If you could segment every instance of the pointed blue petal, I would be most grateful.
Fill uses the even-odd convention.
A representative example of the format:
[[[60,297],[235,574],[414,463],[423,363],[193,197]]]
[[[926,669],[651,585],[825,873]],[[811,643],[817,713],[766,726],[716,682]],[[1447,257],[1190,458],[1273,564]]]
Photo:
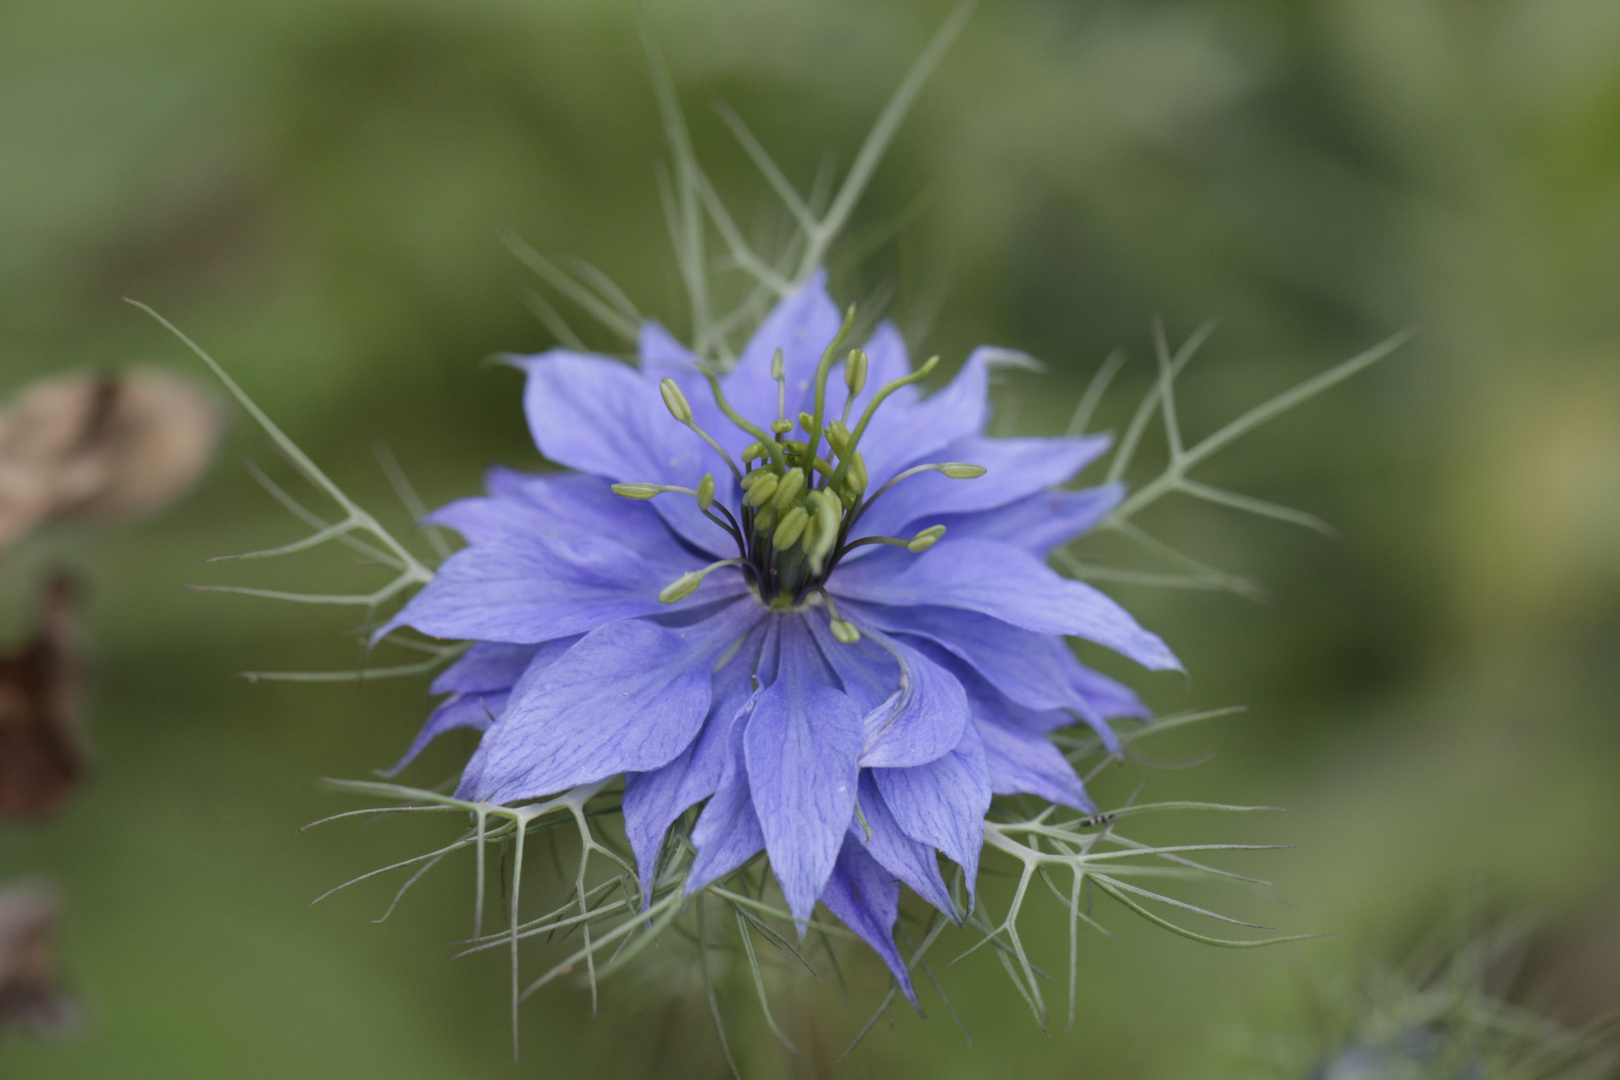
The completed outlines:
[[[637,862],[645,898],[650,898],[661,847],[669,826],[687,808],[715,793],[720,784],[732,738],[732,722],[753,694],[753,678],[766,632],[758,626],[750,630],[741,647],[714,673],[712,703],[698,738],[671,763],[655,771],[626,774],[623,806],[625,829]]]
[[[1048,438],[987,438],[976,435],[958,439],[931,455],[928,460],[965,462],[986,467],[986,474],[972,479],[952,479],[935,470],[905,478],[873,502],[858,524],[857,536],[875,535],[910,536],[918,530],[940,522],[945,515],[971,514],[1006,506],[1067,481],[1105,450],[1111,439],[1107,436]]]
[[[551,794],[628,771],[648,771],[667,765],[695,739],[711,702],[711,673],[715,660],[743,634],[757,614],[747,605],[730,605],[705,622],[674,630],[640,618],[612,622],[591,632],[536,678],[518,686],[499,721],[486,734],[463,775],[458,797],[502,803]]]
[[[432,712],[406,752],[394,766],[382,774],[390,779],[402,771],[438,736],[452,730],[461,729],[486,730],[504,709],[508,699],[508,694],[505,690],[454,694]]]
[[[780,664],[774,681],[760,693],[746,730],[744,743],[750,791],[772,867],[794,917],[807,920],[834,864],[853,811],[858,775],[857,762],[862,746],[861,716],[851,699],[822,680],[831,678],[808,630],[799,618],[783,618]]]
[[[1116,483],[1074,491],[1049,491],[1039,493],[989,512],[943,515],[929,524],[943,524],[952,538],[976,537],[1010,543],[1044,560],[1054,548],[1092,530],[1122,501],[1126,490],[1124,485]]]
[[[971,894],[976,877],[978,860],[983,841],[983,821],[992,797],[984,750],[974,723],[964,727],[962,739],[956,750],[933,762],[912,768],[873,769],[874,779],[897,823],[911,838],[937,848],[964,869]]]
[[[920,896],[954,921],[959,918],[939,869],[938,858],[933,847],[912,839],[900,828],[881,793],[870,770],[862,770],[858,789],[859,805],[866,827],[858,819],[851,822],[849,835],[862,843],[871,856]]]
[[[1061,577],[1029,553],[1008,544],[975,538],[955,540],[949,536],[896,573],[894,556],[867,559],[839,570],[832,580],[836,596],[898,606],[930,604],[966,608],[1039,633],[1080,636],[1102,644],[1150,668],[1181,670],[1179,663],[1162,640],[1142,628],[1118,604],[1088,584]]]
[[[1024,629],[976,612],[930,605],[906,607],[848,604],[848,616],[890,632],[935,643],[971,666],[1007,696],[1036,710],[1075,708],[1081,699],[1071,680],[1071,672],[1080,665],[1061,638]]]
[[[503,713],[512,690],[546,669],[571,648],[580,638],[573,636],[552,641],[539,646],[476,642],[462,657],[435,680],[430,689],[432,693],[454,692],[452,696],[431,713],[415,740],[397,764],[384,775],[396,776],[437,736],[452,729],[467,728],[484,731]]]
[[[661,483],[695,488],[704,473],[721,473],[727,466],[714,450],[670,416],[659,392],[658,379],[607,358],[555,350],[521,362],[528,375],[524,400],[531,431],[539,449],[549,460],[616,482]],[[691,497],[665,496],[652,501],[655,511],[686,539],[706,552],[723,552],[734,546],[728,534],[701,514]]]
[[[534,658],[540,646],[532,644],[513,644],[489,642],[475,642],[468,650],[434,679],[428,691],[432,694],[476,691],[509,690],[518,680]]]
[[[889,967],[901,989],[915,1007],[918,1003],[907,968],[894,942],[893,930],[898,914],[899,890],[893,876],[870,856],[851,835],[846,837],[820,898],[830,911],[871,946]]]
[[[1096,807],[1085,791],[1080,778],[1055,745],[1045,736],[1004,720],[989,711],[977,717],[978,731],[983,742],[992,790],[998,795],[1029,794],[1087,813],[1094,813]]]
[[[666,611],[657,594],[677,577],[702,563],[671,543],[667,561],[653,561],[608,538],[560,540],[540,535],[509,536],[462,549],[440,566],[431,581],[377,633],[377,638],[404,624],[436,638],[532,643],[584,632],[614,620]],[[741,574],[716,573],[704,585],[705,599],[739,595],[747,589]]]
[[[863,746],[859,763],[863,766],[892,767],[919,765],[936,759],[956,747],[969,714],[965,695],[953,675],[906,643],[872,630],[852,645],[836,641],[818,615],[807,618],[821,650],[839,678],[846,693],[862,712]]]
[[[718,785],[694,827],[692,841],[697,853],[688,875],[686,890],[687,896],[745,864],[764,848],[764,838],[749,790],[744,740],[748,724],[763,688],[775,680],[780,655],[781,619],[767,618],[760,625],[764,635],[753,682],[758,687],[743,704],[732,721],[726,738],[726,752]]]
[[[1128,717],[1150,720],[1152,713],[1133,691],[1118,682],[1082,665],[1077,665],[1077,669],[1071,673],[1076,690],[1098,715],[1107,718]]]
[[[1053,714],[1035,712],[1003,696],[988,682],[970,670],[956,671],[966,692],[974,718],[973,725],[982,741],[991,787],[995,794],[1031,794],[1090,814],[1096,810],[1074,768],[1043,732],[1042,719]],[[1104,722],[1099,725],[1106,742],[1114,739],[1112,733]],[[1117,741],[1112,741],[1111,751],[1117,752]],[[1046,724],[1047,729],[1060,725]]]
[[[988,363],[995,350],[978,349],[973,352],[950,384],[910,407],[896,404],[893,397],[881,405],[860,444],[874,491],[910,463],[941,460],[933,455],[958,438],[980,433],[988,417]]]
[[[665,556],[676,540],[650,503],[628,500],[612,493],[608,481],[588,474],[569,472],[535,475],[497,467],[488,472],[485,483],[490,496],[459,500],[430,513],[423,522],[453,528],[473,545],[509,536],[541,535],[562,541],[607,536],[641,554],[657,559]]]

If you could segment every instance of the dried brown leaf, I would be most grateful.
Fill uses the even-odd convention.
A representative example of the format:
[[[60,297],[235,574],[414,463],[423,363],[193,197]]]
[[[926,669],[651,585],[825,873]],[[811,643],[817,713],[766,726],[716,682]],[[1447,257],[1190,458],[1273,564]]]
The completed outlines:
[[[215,400],[189,383],[161,373],[139,372],[115,375],[75,375],[42,380],[25,389],[12,404],[0,411],[0,550],[50,519],[69,518],[104,523],[126,520],[152,513],[174,500],[194,482],[209,459],[223,426],[223,415]]]
[[[77,632],[76,591],[70,578],[59,576],[47,587],[44,616],[35,639],[20,653],[0,659],[0,817],[39,817],[56,808],[73,792],[85,771],[85,749],[79,718],[83,674]]]

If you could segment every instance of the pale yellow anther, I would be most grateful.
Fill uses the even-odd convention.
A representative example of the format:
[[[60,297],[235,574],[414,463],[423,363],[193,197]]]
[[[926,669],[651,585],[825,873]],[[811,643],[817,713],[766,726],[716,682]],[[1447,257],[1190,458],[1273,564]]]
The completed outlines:
[[[769,458],[769,452],[762,442],[755,441],[743,449],[741,457],[745,463],[754,460]]]
[[[869,480],[865,463],[861,452],[856,450],[849,463],[846,479],[849,489],[857,496],[864,494],[868,486]]]
[[[841,619],[832,619],[830,623],[830,629],[835,639],[844,644],[853,644],[861,639],[860,631],[851,623]]]
[[[846,362],[844,374],[849,396],[853,397],[860,394],[864,388],[866,382],[868,366],[868,357],[861,349],[854,349],[850,354]]]
[[[938,467],[939,471],[949,478],[957,479],[976,478],[985,474],[988,470],[980,465],[964,463],[945,463]]]
[[[780,482],[777,474],[767,471],[761,471],[754,473],[760,478],[749,486],[744,501],[748,506],[760,507],[769,501],[775,493]]]
[[[785,376],[785,371],[784,354],[782,349],[778,348],[774,352],[771,363],[771,376],[773,380],[782,380]]]
[[[707,511],[714,501],[715,483],[712,474],[705,473],[697,488],[697,500],[700,510]]]
[[[920,553],[932,547],[946,531],[946,527],[942,525],[936,525],[919,532],[905,546],[914,553]]]
[[[653,498],[664,490],[663,486],[640,483],[617,483],[610,486],[610,490],[623,497],[640,500],[648,500]]]
[[[793,421],[785,419],[780,419],[770,423],[770,428],[773,434],[780,436],[785,434],[793,429],[794,425]]]
[[[704,572],[691,572],[684,574],[662,590],[657,597],[662,604],[673,604],[689,596],[696,591],[703,581],[705,576]]]
[[[833,420],[829,425],[825,433],[828,441],[837,455],[841,457],[845,456],[850,434],[844,424],[837,420]]]
[[[690,424],[692,420],[692,412],[688,402],[678,385],[671,379],[666,377],[660,381],[660,392],[667,407],[674,418],[682,424]]]
[[[786,473],[775,487],[772,499],[772,506],[780,512],[795,504],[806,489],[805,469],[795,466]]]
[[[783,515],[773,535],[772,543],[779,552],[790,548],[800,539],[811,519],[807,511],[802,506],[795,506]]]

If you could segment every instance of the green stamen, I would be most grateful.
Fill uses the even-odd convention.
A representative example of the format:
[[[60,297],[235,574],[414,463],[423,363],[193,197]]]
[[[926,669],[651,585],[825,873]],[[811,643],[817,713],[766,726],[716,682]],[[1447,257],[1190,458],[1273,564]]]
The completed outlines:
[[[717,405],[723,414],[746,433],[754,437],[768,451],[774,466],[780,471],[786,471],[786,464],[782,448],[770,435],[738,414],[726,398],[720,387],[718,376],[711,370],[704,367],[703,373],[709,383]]]
[[[848,422],[854,399],[865,391],[871,361],[862,349],[849,349],[842,374],[847,393],[841,417],[827,418],[826,390],[834,358],[851,330],[856,310],[847,308],[840,329],[821,355],[815,374],[813,411],[800,411],[795,419],[787,419],[785,355],[778,348],[771,358],[771,375],[777,386],[778,418],[762,428],[738,413],[725,396],[718,373],[701,367],[720,413],[754,440],[741,451],[742,470],[719,443],[696,425],[691,407],[681,387],[671,379],[660,380],[660,393],[672,417],[701,437],[727,461],[743,493],[737,512],[717,501],[714,474],[704,474],[695,490],[671,485],[624,483],[611,486],[621,496],[645,500],[670,491],[693,495],[701,511],[733,536],[741,554],[682,576],[659,593],[662,603],[675,603],[693,594],[708,574],[723,566],[744,565],[761,600],[773,609],[790,610],[807,601],[807,590],[820,595],[828,605],[830,630],[836,640],[848,644],[862,640],[859,628],[841,617],[821,581],[849,549],[866,544],[885,544],[923,553],[945,533],[944,526],[931,526],[911,538],[865,537],[850,543],[845,538],[869,505],[898,481],[931,469],[956,480],[984,475],[983,466],[955,462],[933,463],[904,470],[867,499],[869,472],[858,445],[879,406],[900,388],[928,377],[940,361],[935,356],[909,374],[881,386],[866,405],[853,431]],[[817,454],[824,434],[829,448],[826,459]],[[804,431],[804,441],[787,437],[797,426]]]
[[[780,484],[780,479],[777,474],[766,471],[757,471],[751,475],[760,478],[748,486],[744,502],[748,506],[759,508],[771,500]]]
[[[914,383],[928,376],[939,363],[937,354],[924,363],[920,368],[906,376],[894,380],[879,389],[864,411],[861,419],[852,433],[848,446],[851,453],[855,453],[860,440],[877,409],[886,398],[904,386]],[[849,469],[849,458],[847,456],[829,486],[836,486],[843,478],[843,474]]]
[[[666,377],[660,381],[660,392],[665,404],[674,418],[681,424],[686,425],[692,423],[692,412],[688,402],[678,385],[670,378]]]
[[[740,557],[716,562],[699,570],[684,574],[659,592],[658,600],[664,604],[672,604],[686,598],[696,591],[710,573],[722,567],[739,564],[745,561]]]
[[[809,452],[812,456],[816,453],[821,436],[825,409],[826,385],[834,355],[853,326],[855,308],[852,304],[846,311],[844,319],[839,331],[828,345],[819,362],[815,379],[814,410],[811,427],[807,428]]]
[[[771,500],[773,508],[782,512],[796,503],[806,486],[805,471],[799,467],[791,468],[776,486]]]
[[[777,383],[778,393],[778,423],[785,418],[785,406],[786,388],[784,354],[782,349],[778,348],[774,351],[771,364],[771,377]]]
[[[906,548],[914,553],[920,553],[933,546],[946,531],[946,525],[935,525],[921,531],[910,539],[884,536],[872,536],[864,537],[849,543],[842,549],[846,552],[860,546],[879,544]]]
[[[982,466],[965,463],[931,463],[913,467],[898,474],[879,489],[865,503],[861,510],[862,514],[886,492],[902,480],[927,471],[937,471],[950,478],[957,479],[970,479],[982,476],[988,471]]]
[[[681,493],[695,495],[699,494],[696,490],[679,486],[638,483],[618,483],[611,485],[610,490],[623,497],[639,500],[649,500],[662,493]]]
[[[779,550],[785,550],[797,542],[803,534],[810,520],[809,514],[803,507],[795,506],[784,514],[776,528],[772,538],[773,546]]]
[[[849,354],[844,371],[847,391],[846,400],[841,416],[840,428],[847,424],[849,415],[855,399],[863,390],[867,379],[868,357],[864,350],[856,349]]]

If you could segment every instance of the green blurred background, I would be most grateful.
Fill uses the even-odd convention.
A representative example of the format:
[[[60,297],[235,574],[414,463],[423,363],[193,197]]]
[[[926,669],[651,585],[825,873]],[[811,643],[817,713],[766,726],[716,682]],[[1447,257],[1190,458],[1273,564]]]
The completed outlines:
[[[1275,897],[1234,901],[1266,922],[1340,937],[1248,953],[1207,949],[1105,912],[1118,937],[1083,940],[1079,1023],[1042,1035],[988,954],[944,975],[973,1048],[938,1007],[878,1028],[839,1076],[1197,1077],[1218,1075],[1222,1050],[1287,1008],[1311,973],[1341,969],[1468,900],[1541,917],[1586,965],[1566,1010],[1574,1020],[1620,1000],[1620,346],[1620,5],[1610,0],[986,0],[903,129],[832,271],[840,300],[884,300],[915,346],[955,362],[980,341],[1024,348],[1048,366],[1002,389],[1002,430],[1058,432],[1085,379],[1116,344],[1135,354],[1096,426],[1117,429],[1151,376],[1149,322],[1160,314],[1177,338],[1211,315],[1222,327],[1188,373],[1180,404],[1193,435],[1406,325],[1423,334],[1389,361],[1222,453],[1202,477],[1326,517],[1343,541],[1202,506],[1162,505],[1146,523],[1193,554],[1265,582],[1269,600],[1111,584],[1110,591],[1171,642],[1192,675],[1132,678],[1161,711],[1244,703],[1246,715],[1166,739],[1155,754],[1214,754],[1200,769],[1124,776],[1102,795],[1182,796],[1288,807],[1263,821],[1178,821],[1177,840],[1264,839],[1298,846],[1230,863],[1279,882]],[[473,491],[486,464],[534,465],[512,373],[484,359],[553,343],[518,298],[527,276],[497,238],[509,228],[543,251],[591,259],[650,313],[686,330],[655,178],[664,148],[631,5],[574,0],[13,1],[0,10],[0,397],[49,372],[150,361],[203,378],[195,361],[121,297],[150,302],[193,335],[350,491],[408,530],[371,452],[384,440],[432,504]],[[392,885],[372,883],[307,909],[324,888],[445,835],[414,820],[294,830],[355,803],[314,783],[389,765],[422,718],[424,681],[309,688],[233,680],[240,669],[341,667],[356,660],[352,616],[183,590],[183,584],[371,581],[341,556],[253,568],[200,560],[296,538],[299,528],[244,473],[246,456],[287,477],[260,433],[240,421],[203,485],[161,520],[115,532],[46,531],[0,562],[0,624],[18,641],[44,568],[66,563],[90,582],[96,772],[79,798],[48,824],[0,826],[0,879],[41,871],[59,878],[71,903],[63,966],[90,1013],[87,1033],[63,1043],[0,1043],[0,1077],[414,1077],[724,1075],[711,1029],[677,966],[605,985],[598,1019],[579,985],[553,986],[523,1009],[524,1061],[511,1062],[501,959],[446,960],[469,926],[467,868],[443,868],[379,926]],[[948,8],[941,3],[694,0],[648,3],[704,160],[747,228],[768,230],[781,216],[710,105],[728,101],[804,188],[827,162],[839,169]],[[822,1076],[882,990],[876,965],[857,961],[846,997],[802,979],[785,986],[777,1008],[807,1054],[773,1050],[750,1000],[736,998],[731,1032],[752,1075]],[[425,784],[449,775],[470,744],[448,741],[410,775]],[[1052,906],[1031,925],[1055,972],[1064,960]]]

